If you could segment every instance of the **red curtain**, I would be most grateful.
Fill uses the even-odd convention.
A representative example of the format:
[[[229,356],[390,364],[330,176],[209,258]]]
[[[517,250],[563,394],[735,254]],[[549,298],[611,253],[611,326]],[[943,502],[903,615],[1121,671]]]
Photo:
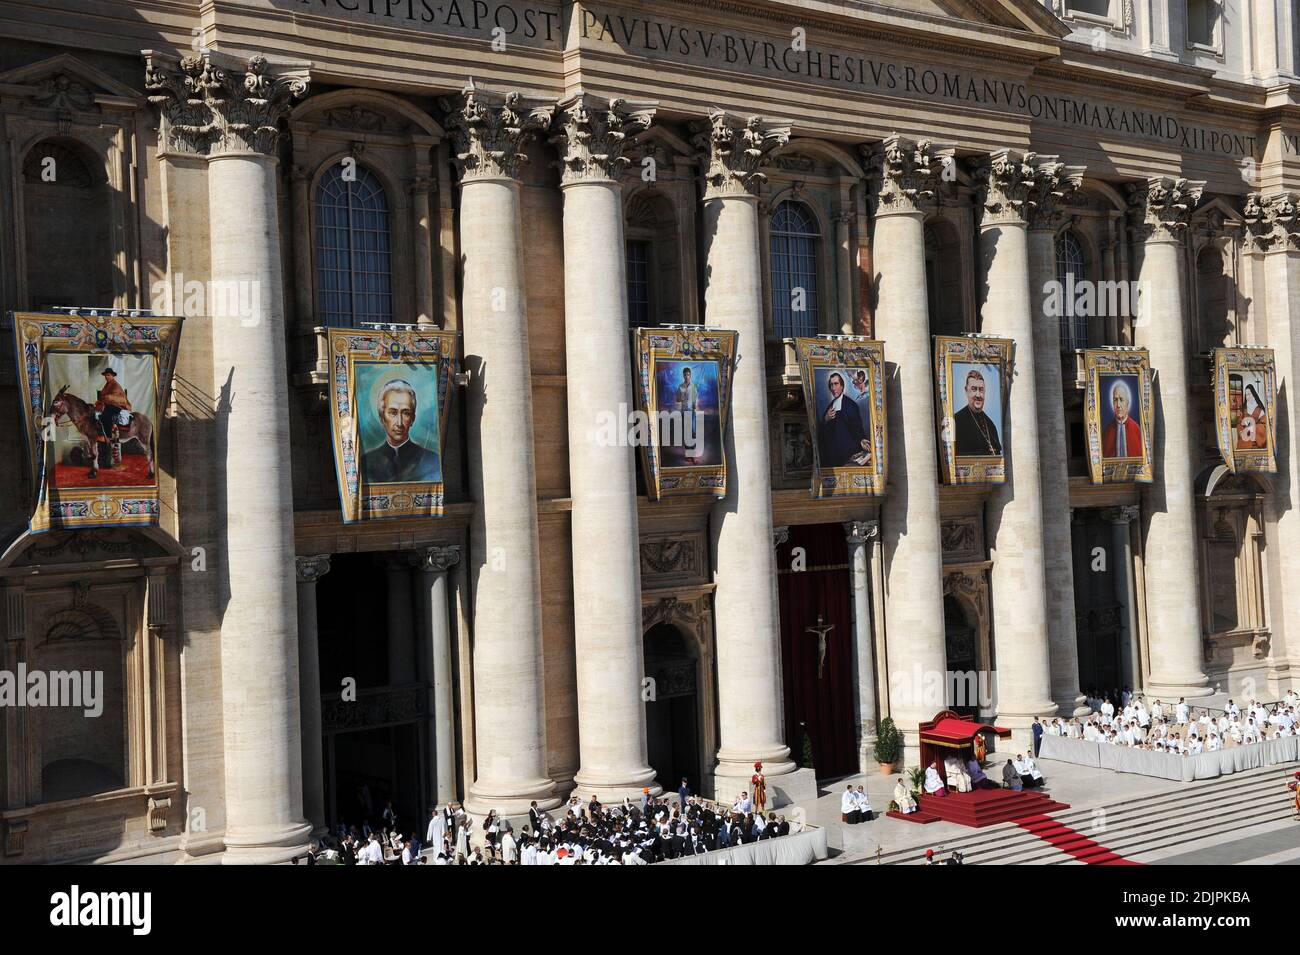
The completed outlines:
[[[786,739],[796,762],[801,760],[804,731],[810,738],[816,773],[820,779],[857,773],[856,718],[853,696],[855,678],[851,610],[851,582],[844,528],[840,523],[829,524],[790,526],[788,540],[777,549],[778,587],[780,606]],[[817,624],[818,615],[833,628],[827,633],[825,662],[820,679],[818,674],[819,644],[817,633],[807,633],[806,628]],[[793,570],[800,547],[803,570]]]

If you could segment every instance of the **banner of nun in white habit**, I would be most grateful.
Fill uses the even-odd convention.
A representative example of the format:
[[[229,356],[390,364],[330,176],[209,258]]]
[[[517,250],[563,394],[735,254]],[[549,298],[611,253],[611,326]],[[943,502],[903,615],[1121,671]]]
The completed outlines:
[[[1230,472],[1276,472],[1275,435],[1276,379],[1274,353],[1270,348],[1219,348],[1214,350],[1214,383],[1216,432],[1219,450]]]
[[[795,342],[808,414],[813,453],[812,498],[826,498],[884,494],[887,477],[887,426],[884,393],[884,364],[883,343],[860,338],[795,338]]]

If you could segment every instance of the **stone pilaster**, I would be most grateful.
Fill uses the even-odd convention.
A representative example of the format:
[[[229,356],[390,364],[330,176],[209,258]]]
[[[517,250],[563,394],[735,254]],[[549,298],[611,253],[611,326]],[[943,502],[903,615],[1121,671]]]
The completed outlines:
[[[319,639],[316,583],[331,569],[329,554],[295,558],[297,590],[300,707],[302,734],[303,792],[304,813],[316,834],[328,827],[325,804],[319,654]]]
[[[1038,462],[1041,485],[1043,528],[1043,568],[1046,587],[1047,630],[1051,657],[1051,696],[1060,715],[1082,715],[1088,711],[1080,688],[1075,610],[1063,380],[1060,347],[1060,317],[1046,313],[1045,302],[1057,280],[1055,237],[1061,219],[1060,204],[1083,183],[1084,167],[1066,165],[1053,156],[1038,156],[1033,160],[1034,182],[1027,198],[1029,294],[1033,332],[1033,375],[1037,400]]]
[[[914,765],[919,756],[919,724],[943,708],[943,700],[926,699],[925,686],[942,685],[946,666],[942,557],[936,440],[933,404],[934,387],[924,260],[924,216],[944,163],[953,161],[950,150],[893,135],[868,152],[875,205],[873,264],[879,276],[876,312],[876,337],[887,342],[886,400],[889,404],[889,494],[882,505],[881,524],[886,566],[885,605],[891,715],[905,737],[905,762]]]
[[[1138,276],[1141,313],[1135,322],[1136,345],[1147,347],[1157,379],[1154,431],[1154,483],[1145,491],[1145,574],[1150,663],[1149,693],[1161,697],[1200,697],[1211,693],[1202,669],[1203,645],[1199,603],[1188,599],[1188,586],[1198,580],[1194,497],[1194,459],[1199,458],[1200,433],[1193,434],[1189,411],[1188,359],[1179,261],[1182,237],[1190,213],[1201,197],[1204,183],[1161,177],[1130,186],[1130,214],[1142,251]]]
[[[1051,670],[1043,539],[1043,515],[1039,461],[1038,410],[1034,326],[1030,295],[1027,227],[1032,195],[1040,186],[1037,156],[1003,148],[993,153],[974,170],[981,194],[980,242],[986,287],[981,326],[983,333],[1011,338],[1017,345],[1013,372],[1005,405],[1010,413],[1003,420],[1002,445],[1006,463],[1006,482],[993,488],[988,508],[988,526],[992,564],[990,571],[999,705],[998,720],[1024,737],[1036,716],[1051,716],[1057,709],[1051,698]]]
[[[226,785],[226,860],[233,862],[281,862],[303,850],[311,827],[303,818],[302,761],[293,534],[293,500],[290,476],[288,420],[282,412],[289,390],[286,354],[276,172],[277,124],[308,87],[305,67],[273,65],[263,55],[244,60],[206,52],[176,60],[146,52],[146,92],[161,111],[167,148],[208,158],[210,280],[242,293],[216,297],[211,316],[213,373],[220,389],[215,408],[215,483],[233,507],[215,517],[214,532],[226,543],[220,570],[229,593],[220,626]],[[250,299],[255,303],[250,315],[223,311]]]
[[[620,177],[629,161],[623,154],[628,137],[650,126],[654,107],[615,100],[607,103],[581,93],[560,103],[552,142],[560,149],[564,205],[565,321],[568,414],[572,556],[580,761],[574,784],[585,794],[594,793],[606,802],[639,797],[644,787],[659,790],[648,762],[642,682],[644,677],[635,451],[628,443],[608,441],[609,421],[624,430],[633,401],[627,310],[623,210]]]
[[[471,528],[472,577],[475,604],[474,691],[477,775],[466,802],[475,814],[496,808],[506,815],[526,812],[532,799],[547,808],[559,803],[547,767],[543,679],[540,574],[531,393],[518,385],[531,380],[525,296],[519,173],[529,141],[550,127],[553,105],[527,102],[518,92],[498,93],[469,84],[455,101],[447,103],[447,121],[461,171],[461,227],[463,344],[470,381],[468,396],[470,491],[477,504]]]
[[[796,769],[784,740],[781,698],[779,613],[776,599],[764,350],[765,338],[757,191],[765,177],[761,168],[773,148],[789,140],[789,126],[755,117],[740,120],[716,109],[694,137],[705,161],[704,226],[706,263],[705,316],[707,325],[739,332],[729,420],[724,439],[729,470],[727,494],[714,508],[711,523],[716,561],[715,626],[717,642],[720,744],[716,774],[719,788],[738,778],[747,786],[754,762],[761,760],[774,788],[786,785],[777,778]]]
[[[879,534],[879,521],[848,521],[844,525],[848,550],[852,600],[855,665],[856,678],[855,685],[860,771],[866,772],[874,760],[874,745],[876,740],[878,720],[877,686],[874,647],[874,629],[872,625],[870,579],[870,547]]]
[[[416,565],[422,577],[425,596],[421,601],[421,636],[427,643],[430,672],[429,711],[433,720],[428,742],[435,805],[444,806],[457,798],[456,783],[454,696],[454,676],[452,660],[448,570],[461,561],[460,546],[427,547],[419,557]]]
[[[1121,606],[1120,618],[1124,651],[1121,662],[1122,684],[1136,691],[1145,683],[1141,664],[1136,587],[1130,528],[1131,523],[1140,518],[1141,509],[1137,504],[1102,509],[1102,517],[1112,525],[1112,541],[1110,558],[1115,597]]]
[[[1300,378],[1300,193],[1280,193],[1267,196],[1249,195],[1244,202],[1249,254],[1262,258],[1264,277],[1263,298],[1270,346],[1274,351],[1279,390],[1276,443],[1279,473],[1273,480],[1267,500],[1276,532],[1269,549],[1276,553],[1276,566],[1270,567],[1274,671],[1291,679],[1293,686],[1300,671],[1300,590],[1292,584],[1300,579],[1300,412],[1294,400],[1296,384]]]

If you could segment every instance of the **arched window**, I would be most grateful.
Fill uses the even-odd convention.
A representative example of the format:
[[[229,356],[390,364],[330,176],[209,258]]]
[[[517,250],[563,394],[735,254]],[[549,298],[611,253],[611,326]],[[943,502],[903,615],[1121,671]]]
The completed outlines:
[[[771,260],[770,265],[774,328],[777,338],[814,337],[818,333],[817,255],[818,227],[811,210],[802,202],[786,201],[779,204],[773,216],[771,226]]]
[[[45,140],[32,147],[23,162],[23,202],[27,290],[30,307],[40,310],[56,306],[111,307],[114,303],[114,266],[111,241],[110,189],[99,160],[80,145],[70,141]]]
[[[336,163],[324,172],[317,186],[315,198],[315,254],[318,310],[321,323],[328,326],[347,326],[365,322],[392,322],[393,314],[389,205],[384,189],[375,175],[363,167]],[[351,171],[345,179],[345,169]]]
[[[1081,244],[1072,232],[1066,231],[1058,237],[1056,245],[1057,278],[1061,291],[1061,300],[1060,335],[1062,352],[1088,347],[1088,315],[1078,314],[1074,304],[1077,300],[1076,288],[1087,279],[1085,259]]]

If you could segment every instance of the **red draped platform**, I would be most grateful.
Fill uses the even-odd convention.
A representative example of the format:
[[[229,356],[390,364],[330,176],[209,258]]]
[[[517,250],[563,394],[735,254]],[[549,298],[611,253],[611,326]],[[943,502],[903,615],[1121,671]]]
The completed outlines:
[[[975,828],[979,828],[1003,822],[1017,822],[1070,808],[1068,804],[1058,803],[1042,792],[997,789],[983,789],[965,793],[958,793],[951,790],[944,797],[922,794],[919,799],[917,812],[905,815],[895,811],[887,812],[889,817],[921,824],[942,820]]]

